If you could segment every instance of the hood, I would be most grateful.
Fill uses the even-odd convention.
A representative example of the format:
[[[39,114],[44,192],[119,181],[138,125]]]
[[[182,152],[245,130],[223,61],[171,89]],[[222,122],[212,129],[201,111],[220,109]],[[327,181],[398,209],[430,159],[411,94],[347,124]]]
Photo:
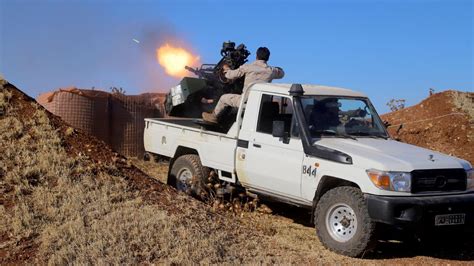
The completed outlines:
[[[409,172],[416,169],[436,169],[459,168],[470,169],[471,165],[467,161],[431,150],[393,140],[378,139],[370,138],[357,138],[357,140],[337,138],[323,138],[315,141],[315,144],[343,152],[351,156],[353,161],[354,166],[365,169],[374,169],[388,171],[404,171]]]

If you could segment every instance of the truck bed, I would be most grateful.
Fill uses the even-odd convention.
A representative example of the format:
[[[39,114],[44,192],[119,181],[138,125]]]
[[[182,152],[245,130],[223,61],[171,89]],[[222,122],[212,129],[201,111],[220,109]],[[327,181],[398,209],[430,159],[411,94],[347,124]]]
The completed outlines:
[[[204,130],[210,132],[222,133],[225,134],[225,130],[222,128],[218,126],[220,125],[205,122],[201,119],[193,118],[150,118],[150,120],[163,122],[165,123],[174,124],[178,126],[183,127],[194,128],[200,130]]]
[[[150,118],[145,120],[150,121],[168,123],[183,127],[188,127],[197,129],[201,129],[201,126],[199,125],[195,122],[197,119],[191,118]]]
[[[147,118],[145,122],[144,143],[146,152],[162,155],[168,157],[174,157],[175,153],[182,147],[187,147],[195,150],[199,153],[202,165],[229,172],[234,172],[235,151],[237,144],[237,139],[219,132],[208,130],[203,126],[196,123],[197,119],[193,118]]]

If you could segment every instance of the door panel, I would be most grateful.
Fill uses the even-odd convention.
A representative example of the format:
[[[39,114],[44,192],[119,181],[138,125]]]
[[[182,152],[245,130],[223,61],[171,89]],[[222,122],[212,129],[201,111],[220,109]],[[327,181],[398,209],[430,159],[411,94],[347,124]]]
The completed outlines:
[[[289,143],[285,144],[277,138],[267,134],[255,132],[253,138],[249,142],[249,146],[246,152],[246,159],[245,170],[247,179],[251,186],[260,190],[264,190],[276,194],[284,195],[294,198],[301,198],[301,168],[303,157],[303,149],[300,139],[291,139]]]

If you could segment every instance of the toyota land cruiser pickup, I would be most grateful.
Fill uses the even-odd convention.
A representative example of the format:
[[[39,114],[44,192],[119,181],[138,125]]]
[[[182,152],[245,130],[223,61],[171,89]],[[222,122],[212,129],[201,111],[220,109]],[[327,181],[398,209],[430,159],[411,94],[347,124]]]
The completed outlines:
[[[391,139],[368,97],[361,93],[346,89],[314,85],[257,83],[248,89],[248,97],[243,97],[234,122],[228,131],[214,130],[196,119],[176,118],[145,118],[144,144],[146,152],[170,158],[168,183],[183,191],[198,190],[197,186],[189,187],[189,181],[194,178],[204,181],[213,169],[222,183],[243,189],[252,194],[311,209],[317,234],[321,242],[326,248],[341,254],[354,257],[358,256],[374,245],[376,224],[381,223],[402,228],[418,226],[434,228],[452,228],[472,225],[474,221],[474,172],[470,163],[464,160],[426,149],[396,141]]]

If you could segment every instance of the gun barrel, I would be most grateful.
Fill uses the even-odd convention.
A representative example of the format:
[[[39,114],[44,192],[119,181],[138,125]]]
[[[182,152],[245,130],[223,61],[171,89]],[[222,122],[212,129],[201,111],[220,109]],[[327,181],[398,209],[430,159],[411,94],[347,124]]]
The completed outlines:
[[[187,66],[185,66],[185,69],[191,72],[196,74],[197,72],[197,70],[191,67]]]

